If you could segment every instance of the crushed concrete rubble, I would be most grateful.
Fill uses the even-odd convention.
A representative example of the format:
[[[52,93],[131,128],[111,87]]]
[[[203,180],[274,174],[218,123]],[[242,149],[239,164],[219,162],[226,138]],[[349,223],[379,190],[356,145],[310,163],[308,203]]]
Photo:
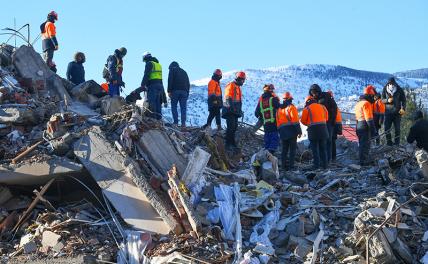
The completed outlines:
[[[0,72],[0,261],[13,263],[82,256],[84,263],[382,263],[428,263],[428,155],[409,146],[393,147],[383,146],[372,149],[375,165],[367,167],[357,165],[357,144],[342,138],[337,139],[337,161],[326,170],[311,171],[308,141],[299,142],[295,170],[285,171],[279,166],[279,157],[261,149],[263,139],[251,125],[240,123],[238,137],[240,148],[229,152],[224,145],[224,132],[194,127],[179,128],[147,116],[144,110],[134,105],[126,105],[122,97],[110,98],[94,80],[73,86],[48,69],[39,55],[31,47],[23,46],[16,49],[3,43],[0,47],[1,66]]]

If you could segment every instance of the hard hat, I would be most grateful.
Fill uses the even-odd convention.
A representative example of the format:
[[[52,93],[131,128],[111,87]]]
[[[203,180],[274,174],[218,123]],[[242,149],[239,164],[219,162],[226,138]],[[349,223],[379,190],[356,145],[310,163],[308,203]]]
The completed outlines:
[[[220,69],[216,69],[213,73],[215,75],[222,76],[222,71]]]
[[[275,88],[273,84],[265,84],[263,88],[264,91],[273,91]]]
[[[312,96],[307,96],[305,99],[305,103],[314,99]]]
[[[241,71],[236,73],[236,78],[246,79],[246,75],[245,72]]]
[[[283,99],[286,99],[284,100],[289,99],[293,99],[293,98],[290,92],[285,92],[283,95]]]
[[[143,61],[145,61],[149,58],[152,57],[151,53],[149,52],[144,52],[143,55]]]
[[[369,95],[375,95],[376,93],[374,86],[370,85],[368,85],[368,86],[364,88],[364,94]]]
[[[54,11],[52,11],[47,15],[52,17],[55,19],[53,20],[58,20],[58,14]]]
[[[121,47],[120,49],[119,47],[119,52],[123,55],[121,56],[125,56],[127,53],[127,49],[125,47]]]

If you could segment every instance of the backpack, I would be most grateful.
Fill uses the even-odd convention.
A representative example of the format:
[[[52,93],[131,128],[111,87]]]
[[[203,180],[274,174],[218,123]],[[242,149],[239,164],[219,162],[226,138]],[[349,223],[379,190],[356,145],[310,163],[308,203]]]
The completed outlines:
[[[107,80],[111,79],[110,78],[110,74],[107,67],[107,62],[104,66],[102,73],[102,77]]]
[[[45,33],[45,28],[46,22],[43,22],[40,26],[41,34]]]

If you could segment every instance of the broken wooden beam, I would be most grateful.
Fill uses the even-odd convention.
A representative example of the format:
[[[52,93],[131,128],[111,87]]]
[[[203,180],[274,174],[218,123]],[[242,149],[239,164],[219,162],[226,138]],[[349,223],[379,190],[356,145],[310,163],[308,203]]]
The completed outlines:
[[[20,160],[26,156],[30,153],[35,149],[38,148],[36,147],[45,141],[43,140],[41,140],[39,141],[28,148],[13,159],[12,159],[11,163],[14,164],[15,164]]]

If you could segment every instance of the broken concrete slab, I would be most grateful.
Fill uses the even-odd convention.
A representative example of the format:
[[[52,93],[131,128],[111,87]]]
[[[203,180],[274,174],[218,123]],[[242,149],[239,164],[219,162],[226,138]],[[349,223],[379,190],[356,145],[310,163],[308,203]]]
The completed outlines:
[[[6,202],[13,197],[11,192],[10,191],[8,187],[4,186],[0,186],[0,205],[1,205]]]
[[[420,149],[415,152],[415,156],[421,170],[426,180],[428,180],[428,153],[424,150],[422,149]]]
[[[62,80],[58,75],[51,71],[42,58],[33,48],[25,45],[20,46],[13,55],[13,63],[16,69],[22,78],[28,78],[33,80],[40,79],[44,79],[49,85],[52,88],[51,91],[55,92],[58,97],[62,100],[65,100],[69,102],[72,102],[71,98],[64,86]]]
[[[183,175],[186,167],[186,159],[182,155],[178,154],[166,133],[160,130],[150,130],[143,133],[140,139],[139,144],[146,154],[150,160],[151,164],[155,165],[162,175],[162,176],[166,177],[167,173],[174,164],[176,165],[179,175]]]
[[[61,236],[51,231],[44,231],[42,235],[42,239],[41,241],[43,249],[46,250],[50,248],[55,247],[59,242],[61,238]]]
[[[88,95],[92,95],[98,98],[100,98],[106,95],[107,95],[105,91],[103,89],[98,83],[93,80],[89,80],[73,87],[71,91],[71,94],[78,99],[82,101],[84,101],[88,98],[85,97]]]
[[[0,167],[0,183],[8,184],[23,185],[37,185],[46,183],[50,179],[66,175],[77,175],[81,173],[83,167],[79,164],[74,162],[67,158],[63,157],[53,157],[53,158],[46,160],[38,162],[22,162],[18,164],[10,165],[7,167]]]
[[[111,115],[119,111],[124,104],[125,106],[125,102],[123,98],[119,96],[114,96],[116,97],[106,97],[101,100],[101,113],[105,115]]]
[[[110,143],[105,137],[99,127],[95,127],[85,136],[74,143],[74,153],[103,190],[102,191],[127,223],[139,229],[152,233],[168,234],[170,229],[151,205],[145,194],[135,184],[131,178],[127,176],[124,170],[125,159]]]
[[[17,105],[13,107],[0,106],[0,123],[7,124],[7,123],[22,124],[38,124],[41,119],[44,115],[38,115],[38,112],[35,111],[27,105]]]

